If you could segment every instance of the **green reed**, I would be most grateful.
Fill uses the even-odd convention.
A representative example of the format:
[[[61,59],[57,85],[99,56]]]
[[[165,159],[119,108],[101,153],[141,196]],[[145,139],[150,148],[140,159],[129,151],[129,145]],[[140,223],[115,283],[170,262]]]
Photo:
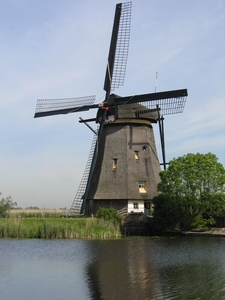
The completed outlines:
[[[61,218],[62,216],[62,212],[60,211],[40,211],[34,210],[35,211],[28,210],[30,211],[22,210],[24,211],[11,210],[10,214],[10,218]]]
[[[69,219],[63,218],[43,218],[45,219],[37,218],[24,219],[14,218],[8,218],[6,219],[0,219],[0,238],[35,238],[58,239],[105,239],[120,238],[121,236],[120,228],[119,224],[114,224],[113,222],[105,221],[101,219],[93,218],[79,218],[75,219],[73,218]]]

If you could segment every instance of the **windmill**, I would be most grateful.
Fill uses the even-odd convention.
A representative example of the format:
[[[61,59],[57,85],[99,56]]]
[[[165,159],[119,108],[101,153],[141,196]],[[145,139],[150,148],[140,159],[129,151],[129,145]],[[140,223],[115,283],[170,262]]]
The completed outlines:
[[[34,118],[54,115],[85,111],[98,108],[96,117],[84,120],[80,118],[80,122],[85,124],[95,132],[94,137],[88,161],[80,186],[71,208],[71,211],[88,215],[95,214],[100,207],[113,207],[122,213],[140,213],[151,210],[151,199],[157,195],[157,185],[159,181],[160,164],[158,159],[152,124],[158,122],[162,149],[163,167],[166,168],[163,120],[165,115],[182,113],[185,105],[187,94],[187,89],[176,90],[123,97],[110,93],[116,88],[123,85],[126,68],[129,44],[132,2],[116,4],[116,8],[104,84],[104,89],[106,93],[104,101],[99,104],[95,104],[95,96],[60,99],[38,99]],[[95,121],[98,125],[98,131],[93,130],[88,122]]]

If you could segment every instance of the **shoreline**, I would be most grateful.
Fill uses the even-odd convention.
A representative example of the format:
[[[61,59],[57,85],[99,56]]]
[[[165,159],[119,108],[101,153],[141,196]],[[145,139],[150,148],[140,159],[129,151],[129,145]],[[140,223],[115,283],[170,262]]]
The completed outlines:
[[[225,237],[225,228],[212,228],[211,230],[205,231],[198,230],[184,231],[176,231],[172,233],[177,233],[186,236],[199,236],[216,237]]]

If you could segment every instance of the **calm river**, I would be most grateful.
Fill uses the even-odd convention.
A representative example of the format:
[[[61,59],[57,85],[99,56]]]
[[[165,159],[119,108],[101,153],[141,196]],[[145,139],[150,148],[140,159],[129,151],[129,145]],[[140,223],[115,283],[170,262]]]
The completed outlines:
[[[18,240],[14,239],[0,240],[0,300],[7,300],[21,299],[25,300],[76,299],[80,300],[93,299],[102,300],[119,299],[123,300],[170,299],[201,299],[205,300],[218,299],[225,299],[225,238],[193,237],[161,238],[157,239],[145,238],[104,241],[70,240]]]

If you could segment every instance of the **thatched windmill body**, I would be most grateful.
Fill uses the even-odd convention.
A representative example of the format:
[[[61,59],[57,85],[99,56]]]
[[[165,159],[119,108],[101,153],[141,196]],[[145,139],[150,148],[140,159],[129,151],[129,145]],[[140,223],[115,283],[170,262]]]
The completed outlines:
[[[123,84],[125,73],[129,44],[131,12],[131,2],[117,4],[106,71],[104,87],[106,93],[105,100],[99,104],[94,104],[95,96],[68,99],[44,100],[38,100],[36,109],[35,117],[39,117],[83,111],[98,108],[97,116],[92,119],[80,120],[90,128],[87,122],[94,121],[100,125],[96,136],[96,141],[92,147],[88,162],[77,194],[71,207],[71,211],[88,215],[95,214],[100,207],[113,207],[126,213],[149,213],[151,209],[151,199],[157,195],[157,185],[159,181],[160,164],[158,159],[153,132],[152,123],[159,123],[164,169],[166,164],[165,155],[163,120],[163,115],[183,112],[187,94],[187,89],[148,94],[122,97],[110,93],[113,89]]]

